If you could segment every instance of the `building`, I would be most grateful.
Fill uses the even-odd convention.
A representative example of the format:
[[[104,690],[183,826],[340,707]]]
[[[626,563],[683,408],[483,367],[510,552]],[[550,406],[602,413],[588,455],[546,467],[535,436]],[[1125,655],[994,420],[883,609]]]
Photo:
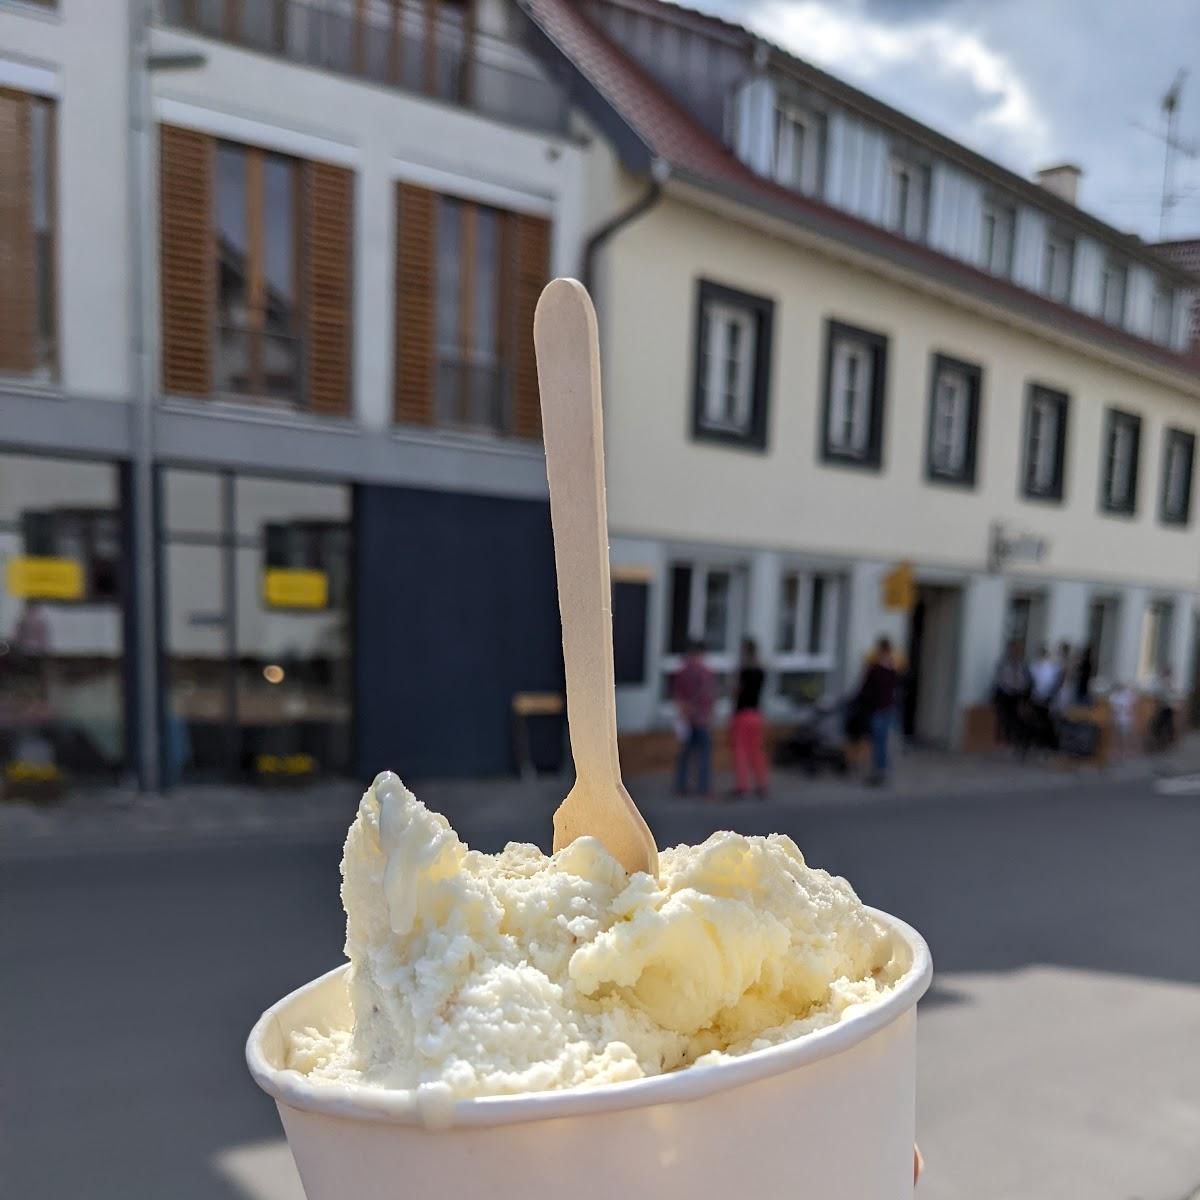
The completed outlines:
[[[669,680],[688,636],[702,636],[716,665],[731,670],[742,634],[756,637],[770,662],[769,712],[783,720],[811,697],[847,690],[877,634],[887,633],[908,653],[914,675],[904,725],[918,739],[943,746],[986,742],[991,675],[1005,639],[1096,646],[1099,680],[1150,679],[1162,665],[1191,687],[1197,577],[1192,477],[1200,409],[1200,374],[1187,353],[1188,294],[1197,278],[1076,206],[1079,169],[1066,164],[1028,182],[738,27],[658,0],[528,0],[547,54],[559,54],[574,100],[607,136],[589,149],[589,200],[636,213],[594,257],[606,373],[608,488],[618,621],[619,720],[627,736],[669,725]]]
[[[1196,276],[1200,277],[1200,237],[1155,244],[1155,249],[1171,262]],[[1200,359],[1200,285],[1190,291],[1189,296],[1191,315],[1189,325],[1190,350],[1193,356]]]
[[[511,694],[561,688],[561,657],[530,324],[540,287],[552,273],[576,273],[583,231],[583,156],[563,94],[528,50],[528,19],[508,0],[403,0],[365,5],[332,0],[16,1],[0,5],[0,557],[0,755],[8,785],[72,779],[281,777],[371,772],[399,762],[409,774],[503,772],[511,762]]]
[[[935,744],[972,743],[1002,639],[1094,641],[1103,678],[1148,676],[1162,663],[1190,681],[1197,573],[1191,485],[1200,377],[1185,353],[1191,273],[1077,208],[1070,165],[1027,182],[734,26],[651,0],[5,0],[0,7],[0,756],[6,788],[90,779],[304,779],[316,773],[490,774],[512,766],[512,697],[561,690],[562,669],[530,320],[546,277],[579,273],[595,288],[603,332],[619,718],[627,742],[669,727],[668,682],[686,637],[701,635],[723,670],[746,632],[759,639],[770,665],[769,712],[782,721],[813,696],[844,691],[878,632],[898,638],[916,668],[909,731]]]

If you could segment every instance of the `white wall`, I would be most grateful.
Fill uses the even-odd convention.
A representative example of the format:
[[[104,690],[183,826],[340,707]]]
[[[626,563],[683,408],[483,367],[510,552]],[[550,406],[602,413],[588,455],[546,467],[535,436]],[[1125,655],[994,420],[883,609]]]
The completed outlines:
[[[58,10],[44,13],[28,8],[0,9],[0,83],[20,89],[45,92],[57,98],[58,275],[57,286],[60,375],[65,391],[89,396],[126,397],[130,389],[128,193],[128,26],[126,0],[59,0]]]
[[[1179,590],[1197,587],[1200,558],[1194,527],[1166,527],[1157,519],[1163,433],[1167,424],[1200,431],[1200,400],[1143,375],[1133,360],[1125,367],[1062,346],[888,278],[669,198],[619,234],[609,248],[602,310],[610,519],[614,533],[841,555],[884,563],[901,559],[965,571],[985,570],[992,521],[1047,539],[1048,553],[1027,572],[1033,578],[1147,584]],[[775,301],[767,451],[762,453],[692,440],[690,436],[696,286],[702,277]],[[819,437],[825,332],[830,317],[887,335],[889,350],[882,471],[874,472],[821,463]],[[930,360],[937,351],[981,365],[984,379],[977,484],[972,490],[932,485],[924,477]],[[1031,381],[1063,389],[1071,395],[1064,503],[1027,501],[1019,492],[1024,402]],[[1138,511],[1132,519],[1103,515],[1097,511],[1104,411],[1115,404],[1143,414]]]

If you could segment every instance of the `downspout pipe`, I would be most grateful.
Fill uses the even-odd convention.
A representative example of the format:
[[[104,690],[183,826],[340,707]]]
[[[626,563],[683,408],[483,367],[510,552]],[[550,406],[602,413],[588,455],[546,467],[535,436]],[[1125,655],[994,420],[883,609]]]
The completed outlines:
[[[656,205],[663,195],[663,186],[671,174],[670,164],[665,159],[655,158],[651,165],[650,180],[645,191],[629,206],[616,214],[589,237],[584,248],[581,267],[581,281],[590,293],[593,289],[595,268],[597,256],[606,243],[620,230],[637,219]]]

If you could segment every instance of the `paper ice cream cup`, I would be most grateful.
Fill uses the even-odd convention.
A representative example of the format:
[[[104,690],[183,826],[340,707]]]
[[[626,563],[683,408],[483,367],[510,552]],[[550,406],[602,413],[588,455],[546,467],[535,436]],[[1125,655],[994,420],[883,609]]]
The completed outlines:
[[[602,1086],[455,1101],[438,1111],[420,1110],[411,1094],[353,1085],[316,1084],[284,1066],[291,1030],[348,1028],[351,1018],[344,965],[299,989],[266,1010],[250,1034],[245,1054],[253,1078],[275,1100],[309,1200],[399,1200],[486,1195],[497,1200],[609,1200],[616,1195],[653,1195],[657,1200],[819,1198],[826,1200],[897,1200],[911,1196],[915,1115],[916,1005],[933,976],[928,946],[915,930],[888,914],[871,910],[892,936],[905,973],[883,1000],[847,1013],[840,1022],[786,1043],[657,1077]]]

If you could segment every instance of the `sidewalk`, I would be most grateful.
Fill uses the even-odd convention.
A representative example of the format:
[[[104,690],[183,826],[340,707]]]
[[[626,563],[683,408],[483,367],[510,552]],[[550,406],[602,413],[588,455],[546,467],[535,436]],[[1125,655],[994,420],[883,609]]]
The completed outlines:
[[[335,837],[348,827],[364,786],[354,780],[318,782],[288,790],[242,784],[181,786],[167,793],[143,793],[125,789],[79,790],[54,803],[0,802],[0,854],[33,850],[117,848],[147,844],[268,837],[297,839]],[[1109,768],[1061,761],[1018,763],[1007,754],[961,755],[914,749],[900,753],[888,788],[868,788],[859,775],[809,777],[793,770],[775,770],[767,808],[894,804],[944,797],[993,797],[1000,793],[1080,787],[1092,783],[1139,782],[1200,771],[1200,733],[1189,733],[1164,755],[1134,758]],[[413,782],[423,802],[455,819],[469,812],[472,828],[518,829],[549,826],[549,817],[570,786],[567,778],[542,777],[528,781],[511,778]],[[673,797],[667,774],[636,776],[626,784],[649,818],[664,806],[715,808],[731,781],[717,776],[717,802]]]

